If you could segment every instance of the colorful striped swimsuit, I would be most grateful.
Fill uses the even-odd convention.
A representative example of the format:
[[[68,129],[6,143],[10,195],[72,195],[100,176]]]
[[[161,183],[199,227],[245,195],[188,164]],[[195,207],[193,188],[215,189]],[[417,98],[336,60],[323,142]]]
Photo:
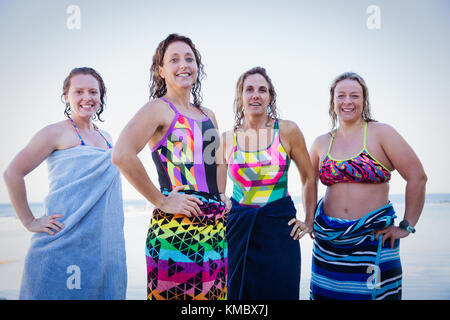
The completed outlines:
[[[301,261],[299,241],[294,241],[290,235],[292,227],[288,225],[289,221],[296,216],[295,206],[289,194],[287,181],[290,159],[280,140],[279,123],[275,119],[272,143],[265,149],[253,152],[244,151],[239,148],[236,131],[234,135],[234,146],[229,161],[229,175],[234,183],[232,201],[233,205],[227,217],[227,239],[229,247],[229,261],[228,294],[231,299],[248,300],[261,300],[272,299],[297,300],[299,296]]]
[[[227,243],[225,237],[225,219],[224,214],[225,204],[219,199],[216,177],[215,146],[219,145],[219,136],[211,120],[207,117],[202,120],[196,120],[179,113],[175,106],[165,99],[161,98],[170,105],[176,114],[166,134],[152,150],[152,156],[157,168],[161,192],[166,195],[177,186],[185,186],[185,189],[180,192],[196,196],[204,203],[200,207],[202,214],[198,217],[188,217],[182,214],[168,214],[156,208],[153,213],[146,241],[146,253],[148,288],[148,299],[167,300],[207,300],[226,299],[227,285]]]
[[[280,141],[279,128],[278,120],[275,120],[273,141],[266,149],[258,151],[252,152],[241,150],[238,145],[236,131],[234,134],[234,145],[228,162],[229,166],[228,174],[233,182],[233,193],[232,197],[241,205],[247,205],[255,207],[260,207],[270,202],[289,196],[287,185],[288,171],[290,163],[290,159]]]

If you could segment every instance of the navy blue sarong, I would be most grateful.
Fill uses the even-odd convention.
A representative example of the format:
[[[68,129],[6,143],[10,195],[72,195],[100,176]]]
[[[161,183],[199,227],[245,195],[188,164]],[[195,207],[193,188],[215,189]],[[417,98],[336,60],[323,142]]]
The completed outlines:
[[[381,234],[377,240],[372,233],[379,229],[386,228],[394,223],[395,212],[391,203],[369,213],[360,219],[350,220],[340,219],[327,216],[323,211],[323,198],[318,203],[315,216],[314,229],[315,239],[313,249],[310,299],[368,300],[401,299],[402,285],[402,271],[399,252],[399,239],[395,241],[393,250],[390,246],[390,241],[386,241],[383,245]]]
[[[228,243],[228,300],[260,300],[272,299],[295,300],[299,299],[300,270],[301,266],[300,249],[299,241],[293,239],[290,235],[293,226],[288,225],[289,220],[296,217],[296,209],[290,196],[271,202],[264,206],[257,208],[241,205],[232,199],[232,210],[228,213],[226,234]]]

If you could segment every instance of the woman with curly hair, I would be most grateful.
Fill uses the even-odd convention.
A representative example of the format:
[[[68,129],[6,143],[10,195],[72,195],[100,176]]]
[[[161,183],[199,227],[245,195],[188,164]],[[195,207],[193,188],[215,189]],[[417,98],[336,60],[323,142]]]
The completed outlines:
[[[226,183],[226,170],[233,183],[232,207],[227,218],[227,236],[229,252],[229,263],[228,294],[230,299],[299,299],[300,271],[300,252],[299,239],[312,231],[313,215],[317,196],[313,171],[303,135],[296,123],[292,121],[279,119],[274,86],[265,69],[260,67],[255,67],[241,75],[236,85],[235,110],[235,130],[223,133],[220,154],[224,154],[219,170],[219,187],[224,191]],[[292,159],[299,170],[302,185],[303,205],[306,216],[305,222],[296,219],[296,209],[288,191],[288,170]]]
[[[201,91],[201,83],[204,73],[200,55],[190,38],[175,34],[171,34],[158,45],[150,71],[150,101],[141,108],[122,131],[113,154],[113,161],[128,180],[146,199],[155,205],[147,237],[146,254],[148,281],[147,285],[148,299],[226,299],[227,249],[225,235],[225,202],[229,202],[219,191],[216,178],[215,145],[219,144],[216,120],[213,111],[202,106]],[[154,186],[137,155],[149,143],[158,174],[160,189]],[[189,102],[192,94],[193,102]]]
[[[13,207],[25,227],[34,234],[26,259],[19,299],[125,299],[127,282],[127,275],[123,227],[124,223],[120,173],[111,161],[112,140],[107,133],[98,129],[92,120],[100,117],[105,105],[106,89],[102,78],[93,68],[82,67],[73,69],[64,81],[62,99],[66,106],[64,113],[69,119],[46,126],[35,134],[29,143],[13,160],[4,174]],[[50,189],[44,203],[45,214],[41,217],[35,217],[30,209],[27,199],[24,177],[45,160],[47,160],[49,172]]]

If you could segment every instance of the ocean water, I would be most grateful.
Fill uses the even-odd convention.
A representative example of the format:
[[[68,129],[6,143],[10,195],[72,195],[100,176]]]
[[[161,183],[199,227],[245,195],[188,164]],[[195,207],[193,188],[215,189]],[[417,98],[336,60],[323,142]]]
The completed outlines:
[[[427,194],[424,208],[415,233],[401,240],[400,245],[400,250],[403,272],[403,300],[450,300],[450,232],[448,228],[450,224],[450,194]],[[0,299],[17,299],[20,285],[21,273],[23,269],[23,257],[27,250],[31,234],[23,228],[18,221],[10,204],[0,204]],[[128,282],[127,299],[139,300],[146,298],[145,238],[151,212],[145,201],[141,200],[124,201],[125,215],[125,232],[127,251]],[[306,235],[301,241],[302,268],[301,273],[300,300],[309,300],[309,283],[311,275],[311,263],[312,241]],[[397,221],[402,219],[404,211],[404,195],[391,195],[391,200],[397,213]],[[37,217],[45,212],[42,203],[32,203],[31,208]],[[300,198],[294,198],[295,203],[299,202]]]

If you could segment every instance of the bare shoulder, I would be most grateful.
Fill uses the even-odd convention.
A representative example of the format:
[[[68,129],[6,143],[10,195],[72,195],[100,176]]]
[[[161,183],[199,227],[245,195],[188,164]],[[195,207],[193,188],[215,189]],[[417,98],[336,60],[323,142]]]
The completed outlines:
[[[211,120],[216,121],[216,118],[214,113],[212,109],[205,107],[202,106],[201,108],[201,112],[202,110]]]
[[[221,133],[221,139],[224,143],[229,144],[230,141],[233,141],[234,137],[234,130],[228,130]]]
[[[218,127],[218,125],[214,112],[209,108],[202,106],[201,109],[201,111],[207,115],[211,120],[217,129]]]
[[[379,138],[386,139],[393,136],[394,135],[399,135],[397,131],[390,125],[385,123],[379,122],[369,122],[368,126],[374,135],[378,136]]]
[[[328,148],[328,146],[330,142],[331,137],[331,133],[329,132],[327,132],[315,138],[312,144],[311,149],[320,150],[326,148]]]
[[[109,143],[113,143],[113,140],[111,135],[106,131],[102,129],[98,129],[101,133],[107,140]]]
[[[215,116],[213,110],[209,108],[203,106],[199,108],[209,116],[212,115],[210,116]]]
[[[153,99],[145,103],[141,109],[142,111],[151,113],[152,112],[163,112],[167,113],[168,112],[173,111],[170,106],[166,102],[161,99]]]
[[[289,132],[293,130],[300,130],[300,129],[296,122],[295,122],[291,120],[278,119],[279,125],[280,130],[283,131]]]
[[[171,107],[164,101],[160,99],[152,99],[141,107],[136,114],[134,118],[135,121],[146,123],[150,122],[154,125],[159,126],[170,124],[174,117],[175,113]]]
[[[63,145],[65,140],[70,134],[70,123],[66,120],[47,125],[34,134],[29,144],[38,148],[44,148],[50,150],[58,149]]]
[[[386,123],[375,121],[373,121],[368,123],[368,126],[374,130],[381,131],[379,130],[383,131],[390,130],[394,130],[394,128],[390,125]]]
[[[68,131],[69,127],[69,124],[67,120],[62,121],[47,125],[36,133],[36,136],[40,136],[46,139],[56,139],[61,136]]]
[[[281,137],[287,139],[288,141],[294,139],[298,139],[299,137],[303,137],[303,134],[300,129],[296,122],[295,122],[291,120],[286,120],[280,119],[278,120],[279,124],[279,128]]]

